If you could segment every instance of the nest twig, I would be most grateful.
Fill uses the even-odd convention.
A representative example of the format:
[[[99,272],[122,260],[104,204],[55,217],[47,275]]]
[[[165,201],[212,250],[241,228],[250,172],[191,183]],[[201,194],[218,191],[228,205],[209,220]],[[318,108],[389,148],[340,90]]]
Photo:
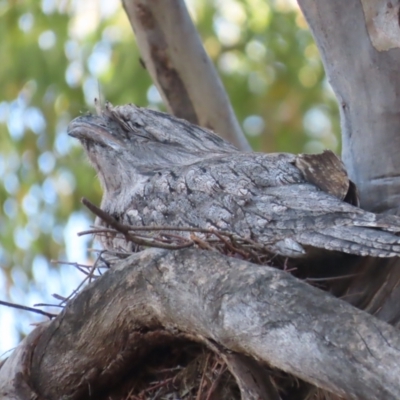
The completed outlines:
[[[146,400],[150,399],[167,400],[171,399],[192,400],[231,399],[240,398],[239,389],[233,377],[227,369],[226,363],[217,355],[202,347],[189,342],[187,345],[161,349],[157,349],[153,355],[148,355],[145,367],[131,374],[132,379],[119,385],[119,390],[111,394],[107,394],[107,400]]]
[[[271,260],[271,254],[267,252],[264,246],[249,239],[228,231],[220,231],[213,229],[209,229],[190,227],[162,226],[135,226],[123,224],[117,221],[110,215],[96,206],[84,197],[81,202],[92,212],[107,224],[110,228],[97,227],[78,233],[79,236],[90,234],[94,234],[98,236],[105,235],[111,237],[116,237],[121,236],[127,241],[131,242],[139,246],[165,248],[163,249],[175,250],[193,246],[204,249],[217,251],[227,255],[247,260],[261,265],[266,263]],[[180,235],[183,233],[190,233],[189,237]]]

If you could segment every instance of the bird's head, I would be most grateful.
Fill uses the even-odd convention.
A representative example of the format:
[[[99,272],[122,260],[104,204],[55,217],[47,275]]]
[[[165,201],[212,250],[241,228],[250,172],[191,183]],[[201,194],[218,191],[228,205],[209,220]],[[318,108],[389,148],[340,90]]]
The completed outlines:
[[[236,148],[210,131],[196,126],[167,114],[130,105],[114,107],[107,103],[103,110],[97,115],[88,114],[74,119],[69,125],[67,134],[80,140],[92,164],[97,171],[104,190],[109,193],[121,191],[121,187],[134,185],[142,178],[166,168],[188,165],[207,158],[237,152]]]

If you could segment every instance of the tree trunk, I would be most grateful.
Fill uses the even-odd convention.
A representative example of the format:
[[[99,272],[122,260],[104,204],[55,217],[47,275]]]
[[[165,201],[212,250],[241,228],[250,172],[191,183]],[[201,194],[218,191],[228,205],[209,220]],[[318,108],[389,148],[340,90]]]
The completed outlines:
[[[299,0],[299,4],[310,26],[321,54],[328,78],[338,99],[341,115],[342,137],[343,147],[342,151],[343,159],[351,179],[356,183],[360,195],[361,207],[370,211],[398,214],[400,195],[400,159],[398,155],[400,147],[400,81],[397,67],[400,62],[400,29],[398,16],[400,5],[389,1],[379,3],[368,0],[353,0],[346,2]],[[346,299],[356,305],[391,323],[397,324],[400,317],[400,265],[398,260],[378,260],[370,259],[361,261],[357,268],[358,277],[347,288]]]
[[[397,67],[400,61],[400,41],[390,46],[390,32],[400,37],[400,29],[398,21],[399,5],[388,2],[377,3],[369,0],[352,0],[344,3],[328,1],[299,0],[299,4],[312,30],[323,60],[326,73],[340,105],[343,146],[342,153],[350,178],[357,184],[360,195],[362,208],[377,212],[389,211],[394,213],[398,211],[400,196],[400,160],[398,153],[400,142],[398,131],[400,124],[400,83]],[[386,14],[386,19],[380,22],[374,12]],[[387,43],[375,42],[373,38],[387,37]],[[372,14],[368,12],[372,6],[377,8]]]

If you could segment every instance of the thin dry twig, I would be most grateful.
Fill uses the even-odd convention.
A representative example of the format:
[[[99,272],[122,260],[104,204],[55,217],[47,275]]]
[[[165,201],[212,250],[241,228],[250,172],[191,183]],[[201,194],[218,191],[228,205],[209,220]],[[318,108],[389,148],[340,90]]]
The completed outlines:
[[[208,367],[208,363],[210,358],[210,354],[207,354],[206,360],[205,360],[204,364],[203,371],[200,383],[198,389],[196,400],[200,400],[201,398],[202,388],[203,388],[206,376],[207,369]]]
[[[20,305],[21,304],[12,303],[0,300],[0,305],[2,305],[13,308],[28,311],[42,315],[43,315],[51,319],[57,316],[57,314],[55,314],[36,309],[31,307]]]
[[[35,302],[34,307],[56,307],[63,308],[64,306],[57,304],[41,303],[36,303]]]
[[[218,231],[213,229],[209,229],[189,227],[163,226],[133,226],[123,224],[117,221],[110,215],[93,204],[88,200],[83,197],[82,202],[86,207],[111,227],[98,227],[78,233],[79,236],[90,234],[94,234],[99,236],[106,235],[122,235],[128,241],[140,246],[155,247],[173,250],[194,246],[204,249],[217,251],[226,255],[239,257],[251,261],[255,262],[260,265],[270,262],[272,255],[268,253],[263,245],[228,231]],[[158,237],[143,235],[134,235],[133,232],[161,232]],[[172,232],[186,232],[191,233],[190,238],[169,233]]]
[[[82,197],[82,203],[91,211],[109,225],[116,229],[116,230],[124,235],[126,239],[140,246],[150,246],[162,248],[172,250],[176,250],[185,248],[193,246],[193,243],[188,241],[181,245],[172,245],[154,241],[152,240],[144,240],[137,236],[132,235],[129,228],[125,225],[118,222],[110,215],[105,212],[86,199]]]
[[[355,277],[361,275],[359,274],[347,274],[345,275],[344,275],[329,277],[313,278],[311,277],[303,279],[307,282],[321,282],[330,281],[347,279]]]
[[[213,372],[215,372],[217,368],[216,367],[218,366],[220,367],[216,377],[213,382],[209,390],[207,395],[206,400],[210,400],[211,397],[213,393],[217,387],[223,375],[227,369],[227,365],[225,363],[221,364],[219,361],[215,363],[215,369],[213,369]]]
[[[90,273],[87,271],[84,270],[86,269],[90,271],[92,267],[87,265],[76,263],[78,262],[70,262],[59,260],[51,260],[51,263],[54,264],[62,264],[74,266],[76,268],[81,272],[86,275],[87,275]]]

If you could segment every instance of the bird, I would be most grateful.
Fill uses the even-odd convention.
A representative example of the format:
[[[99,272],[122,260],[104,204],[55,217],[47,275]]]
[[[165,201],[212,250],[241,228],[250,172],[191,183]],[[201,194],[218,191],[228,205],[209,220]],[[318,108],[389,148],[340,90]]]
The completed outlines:
[[[242,152],[210,130],[197,126],[168,114],[130,104],[115,107],[107,102],[97,115],[89,114],[77,117],[68,125],[68,134],[80,141],[91,163],[97,172],[103,191],[101,209],[122,224],[138,227],[172,226],[178,228],[188,227],[234,233],[240,237],[260,244],[269,254],[292,258],[306,257],[316,249],[323,252],[337,252],[359,256],[390,257],[400,256],[400,217],[380,215],[359,208],[356,186],[348,177],[342,161],[329,150],[319,154],[306,154]],[[132,246],[123,238],[110,238],[104,235],[98,237],[106,250],[132,250]]]

